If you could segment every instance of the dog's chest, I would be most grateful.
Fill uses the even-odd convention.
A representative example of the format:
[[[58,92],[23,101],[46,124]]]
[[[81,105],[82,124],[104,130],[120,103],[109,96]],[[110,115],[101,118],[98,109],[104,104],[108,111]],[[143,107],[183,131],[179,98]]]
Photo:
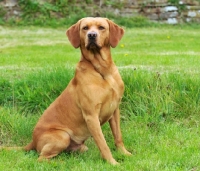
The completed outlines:
[[[107,76],[105,79],[105,80],[108,84],[109,85],[108,88],[110,90],[108,94],[109,98],[110,96],[112,101],[117,101],[121,100],[123,94],[124,88],[124,84],[120,76],[118,75],[114,77],[115,76],[109,75],[111,76]]]
[[[119,79],[115,79],[114,77],[110,77],[105,80],[109,83],[107,94],[105,96],[105,100],[102,106],[99,119],[102,124],[110,119],[115,111],[118,107],[123,95],[124,87],[123,80],[122,82],[121,78]]]

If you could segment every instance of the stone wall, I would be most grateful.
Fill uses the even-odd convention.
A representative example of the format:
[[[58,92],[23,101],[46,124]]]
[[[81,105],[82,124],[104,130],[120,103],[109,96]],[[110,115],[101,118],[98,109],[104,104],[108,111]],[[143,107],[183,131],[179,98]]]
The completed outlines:
[[[121,10],[121,15],[125,16],[140,15],[141,15],[145,16],[151,20],[165,22],[170,24],[174,24],[182,22],[189,22],[191,21],[200,22],[200,0],[181,0],[177,1],[177,5],[170,3],[169,0],[134,0],[127,0],[125,3],[124,9]]]
[[[171,24],[175,24],[183,22],[189,22],[194,21],[200,23],[200,0],[177,0],[177,5],[170,3],[170,0],[114,0],[110,0],[111,3],[108,3],[108,0],[93,0],[93,3],[88,4],[83,6],[89,15],[97,16],[101,16],[108,11],[113,14],[117,16],[130,17],[141,15],[146,17],[151,20],[155,21],[164,22]],[[5,18],[14,17],[19,17],[21,12],[18,4],[18,0],[4,0],[0,2],[0,6],[4,8],[5,14]],[[41,0],[40,2],[49,1],[47,0]]]

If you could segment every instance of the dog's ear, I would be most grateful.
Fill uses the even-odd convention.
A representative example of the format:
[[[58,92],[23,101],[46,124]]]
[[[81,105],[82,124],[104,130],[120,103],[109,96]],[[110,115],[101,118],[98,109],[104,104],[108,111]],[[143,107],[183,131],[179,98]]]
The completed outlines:
[[[110,34],[109,39],[111,47],[113,47],[113,48],[117,46],[118,43],[121,39],[124,33],[124,29],[120,27],[116,24],[110,20],[107,19],[107,20],[109,24],[110,30]]]
[[[80,46],[80,35],[79,31],[80,19],[76,24],[72,25],[66,32],[66,34],[69,40],[74,47],[77,48]]]

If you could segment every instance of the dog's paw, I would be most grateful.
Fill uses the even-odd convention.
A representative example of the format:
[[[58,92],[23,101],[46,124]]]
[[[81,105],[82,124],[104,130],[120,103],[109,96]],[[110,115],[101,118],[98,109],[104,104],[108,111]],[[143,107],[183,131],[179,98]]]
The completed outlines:
[[[124,153],[125,155],[129,156],[133,155],[128,151],[126,150]]]
[[[82,144],[79,150],[80,152],[84,152],[88,150],[88,147],[86,145]]]
[[[119,164],[115,159],[111,159],[113,160],[108,161],[109,163],[115,166],[119,165]]]
[[[129,156],[133,155],[128,151],[128,149],[127,151],[125,147],[119,147],[118,150],[123,154]]]

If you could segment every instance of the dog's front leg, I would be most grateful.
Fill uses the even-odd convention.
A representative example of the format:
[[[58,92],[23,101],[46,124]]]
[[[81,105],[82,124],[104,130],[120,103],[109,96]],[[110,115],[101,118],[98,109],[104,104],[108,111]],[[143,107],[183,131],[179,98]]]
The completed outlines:
[[[114,113],[112,118],[109,121],[110,126],[114,137],[116,147],[124,154],[127,155],[131,155],[131,153],[127,151],[125,147],[124,148],[124,143],[123,143],[121,131],[120,126],[120,113],[119,109],[120,108],[116,109]]]
[[[102,131],[100,124],[99,117],[98,119],[98,114],[92,115],[87,115],[84,117],[87,124],[87,126],[91,134],[101,153],[102,157],[110,163],[114,165],[118,164],[118,162],[116,162],[116,161],[113,157],[109,148],[107,144],[103,134]]]

